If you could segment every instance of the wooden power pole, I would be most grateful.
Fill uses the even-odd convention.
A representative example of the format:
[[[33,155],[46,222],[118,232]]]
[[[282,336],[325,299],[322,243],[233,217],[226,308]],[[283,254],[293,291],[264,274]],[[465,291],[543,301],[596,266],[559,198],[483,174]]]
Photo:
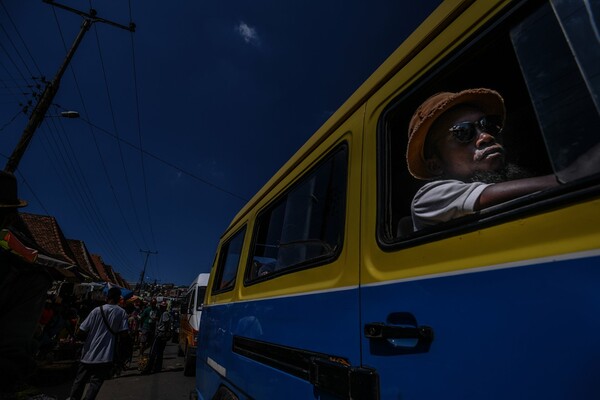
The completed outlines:
[[[132,23],[128,26],[123,25],[98,17],[96,11],[92,9],[87,13],[56,3],[52,0],[44,0],[44,2],[77,14],[84,18],[81,28],[65,59],[53,79],[47,83],[45,88],[35,107],[34,108],[20,139],[8,160],[4,170],[10,173],[14,173],[32,138],[36,130],[43,120],[58,90],[62,76],[74,55],[85,34],[94,22],[101,22],[134,32],[136,25]]]

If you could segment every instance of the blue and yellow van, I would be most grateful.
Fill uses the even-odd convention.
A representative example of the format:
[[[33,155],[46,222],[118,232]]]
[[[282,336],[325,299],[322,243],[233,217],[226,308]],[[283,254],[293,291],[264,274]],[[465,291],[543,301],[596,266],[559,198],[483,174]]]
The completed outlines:
[[[202,400],[221,399],[599,399],[600,331],[600,178],[593,167],[571,180],[561,172],[600,141],[600,8],[596,0],[445,0],[264,186],[236,216],[221,237],[207,290],[197,356],[197,394]],[[535,175],[555,174],[560,185],[415,232],[411,219],[411,200],[422,183],[408,172],[405,159],[409,122],[416,108],[433,93],[485,87],[500,92],[505,100],[506,114],[503,140],[509,159]]]

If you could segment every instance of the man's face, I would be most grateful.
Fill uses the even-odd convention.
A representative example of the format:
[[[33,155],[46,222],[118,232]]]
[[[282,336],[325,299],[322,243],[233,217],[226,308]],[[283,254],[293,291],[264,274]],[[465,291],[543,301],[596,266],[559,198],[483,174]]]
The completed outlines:
[[[449,179],[455,179],[463,181],[469,181],[475,173],[480,172],[497,171],[505,165],[505,151],[502,145],[498,143],[493,133],[477,125],[473,139],[465,141],[464,137],[458,137],[451,132],[455,127],[470,126],[463,122],[472,123],[480,120],[486,115],[478,109],[468,106],[458,106],[445,113],[435,122],[430,130],[429,137],[427,142],[431,153],[427,161],[429,168],[434,175]]]

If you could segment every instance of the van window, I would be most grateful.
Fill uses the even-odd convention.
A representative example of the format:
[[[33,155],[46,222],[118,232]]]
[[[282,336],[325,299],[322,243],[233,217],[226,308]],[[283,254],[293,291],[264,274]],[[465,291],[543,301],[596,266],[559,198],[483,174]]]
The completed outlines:
[[[186,313],[187,314],[191,312],[193,310],[194,306],[194,303],[193,290],[186,295],[186,299],[185,302],[187,306]]]
[[[414,87],[412,91],[395,99],[382,114],[378,129],[379,154],[378,159],[379,180],[378,229],[378,241],[383,248],[400,244],[416,243],[432,234],[437,237],[441,234],[447,235],[452,229],[474,229],[484,216],[487,224],[518,214],[508,212],[566,192],[560,189],[548,190],[530,195],[463,217],[415,232],[411,215],[411,203],[416,191],[427,182],[416,179],[408,172],[405,157],[407,145],[409,121],[419,105],[433,94],[444,91],[457,92],[472,88],[490,88],[500,93],[504,99],[506,110],[506,119],[500,139],[506,151],[506,163],[514,165],[518,175],[511,179],[554,174],[561,184],[570,180],[562,173],[575,159],[600,142],[598,95],[600,91],[600,43],[597,39],[598,17],[586,8],[583,1],[553,1],[544,3],[535,11],[518,9],[501,20],[493,21],[491,33],[484,31],[474,41],[469,41],[418,83]],[[598,171],[590,168],[586,173],[577,176],[578,181]]]
[[[598,114],[598,102],[600,93],[600,42],[597,36],[597,26],[593,19],[594,15],[580,2],[553,1],[554,11],[548,5],[532,15],[510,31],[511,39],[532,100],[555,173],[564,182],[570,180],[562,172],[579,156],[600,140],[600,118]]]
[[[316,266],[337,257],[342,246],[343,238],[346,195],[347,165],[348,156],[347,144],[339,147],[322,162],[310,171],[288,191],[259,214],[256,221],[253,245],[246,281],[251,281],[259,278],[265,279],[301,268]]]
[[[222,245],[219,257],[214,284],[212,288],[212,293],[218,293],[230,290],[234,287],[239,264],[241,257],[241,253],[246,229],[245,227],[234,235]]]

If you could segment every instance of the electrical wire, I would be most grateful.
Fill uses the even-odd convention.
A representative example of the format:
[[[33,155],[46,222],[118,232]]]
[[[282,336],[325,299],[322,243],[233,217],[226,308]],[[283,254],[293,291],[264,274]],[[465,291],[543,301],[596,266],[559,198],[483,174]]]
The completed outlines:
[[[114,197],[118,208],[119,208],[121,216],[124,218],[124,214],[114,190],[114,185],[113,185],[107,170],[106,165],[98,144],[95,139],[95,135],[92,134],[94,141],[95,146],[100,158],[104,173],[109,183],[109,186]],[[86,103],[83,97],[82,92],[79,85],[77,77],[73,68],[70,65],[69,68],[72,74],[77,92],[79,96],[84,112],[84,114],[87,114],[87,110]],[[65,42],[61,27],[56,14],[55,10],[53,9],[55,20],[58,28],[65,52],[67,51],[66,42]],[[131,235],[132,239],[136,236]]]
[[[2,126],[0,127],[0,131],[4,130],[6,128],[15,121],[15,120],[22,112],[22,110],[18,110],[16,114],[7,122]]]
[[[7,37],[14,50],[24,66],[30,76],[32,77],[36,74],[32,73],[15,44],[14,42],[6,30],[3,24],[0,24],[0,28],[4,33]]]
[[[135,53],[135,44],[133,32],[130,32],[132,55],[133,76],[136,112],[137,131],[139,143],[139,148],[143,149],[142,141],[140,108],[139,95],[139,90],[137,76],[137,69]],[[147,215],[153,247],[157,249],[156,241],[149,203],[148,187],[147,182],[147,176],[144,161],[144,156],[142,151],[140,151],[140,156],[142,176],[144,188],[145,200]],[[129,6],[129,17],[130,25],[133,21],[132,10],[131,5],[131,1],[129,0],[128,4]]]
[[[54,120],[51,121],[49,130],[50,134],[47,137],[51,145],[49,147],[55,155],[56,160],[54,165],[61,165],[62,169],[58,176],[63,179],[63,186],[67,191],[71,193],[70,198],[77,203],[80,208],[81,214],[86,217],[90,226],[94,227],[98,238],[105,243],[106,249],[114,258],[121,260],[120,261],[127,270],[129,265],[132,265],[125,254],[113,238],[104,217],[100,214],[98,206],[90,192],[89,187],[82,174],[77,157],[69,143],[66,143],[66,135],[62,135],[58,132],[59,128]],[[60,128],[64,131],[64,127]]]
[[[162,158],[138,147],[134,144],[126,140],[121,138],[107,130],[104,129],[94,124],[88,120],[80,117],[79,119],[93,127],[99,131],[133,148],[138,150],[144,154],[174,169],[179,172],[197,180],[204,184],[238,199],[244,202],[248,202],[249,199],[242,196],[209,181],[197,175],[178,166],[173,163]]]
[[[44,211],[46,215],[50,215],[49,211],[46,208],[44,204],[39,197],[35,192],[25,177],[21,172],[17,170],[17,174],[18,174],[20,178],[22,183],[27,187],[29,191],[35,199],[36,201]]]
[[[124,158],[120,142],[117,142],[117,146],[119,151],[119,155],[129,197],[133,211],[134,216],[143,242],[146,243],[146,241],[141,225],[139,217],[131,189],[131,185]],[[100,59],[100,63],[103,74],[104,82],[113,126],[116,135],[119,136],[116,122],[115,115],[108,83],[99,37],[96,27],[94,25],[94,30],[96,37],[97,46]]]
[[[14,23],[10,14],[4,5],[0,0],[0,4],[6,13],[13,28],[17,34],[27,53],[31,59],[39,75],[41,75],[41,71],[30,51],[19,31],[17,27]]]

